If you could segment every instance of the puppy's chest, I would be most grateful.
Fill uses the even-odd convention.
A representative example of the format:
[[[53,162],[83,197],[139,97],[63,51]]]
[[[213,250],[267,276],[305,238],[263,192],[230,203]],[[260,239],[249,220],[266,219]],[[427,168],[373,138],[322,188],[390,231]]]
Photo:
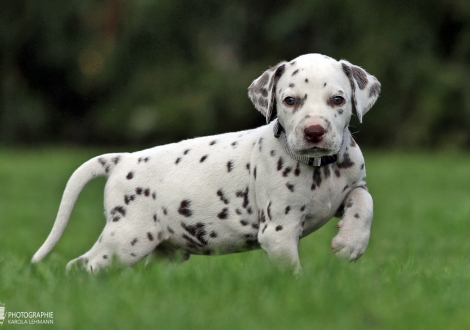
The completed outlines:
[[[297,197],[305,203],[305,211],[299,215],[302,222],[303,230],[302,236],[305,236],[315,231],[321,227],[336,214],[347,196],[354,186],[355,182],[349,171],[340,169],[336,164],[332,164],[324,166],[313,168],[310,176],[304,177],[302,181],[303,183],[304,194]]]
[[[347,195],[354,187],[360,174],[353,165],[347,167],[341,162],[315,167],[303,164],[287,156],[282,152],[278,150],[274,152],[270,152],[271,162],[263,162],[259,176],[259,180],[256,180],[256,191],[266,191],[262,194],[257,194],[258,203],[260,206],[272,203],[272,209],[276,209],[279,216],[284,217],[286,221],[303,221],[305,235],[319,228],[335,215],[341,204]]]
[[[330,218],[335,212],[351,189],[355,182],[352,179],[349,172],[339,169],[336,164],[331,164],[320,167],[314,167],[305,172],[303,176],[299,177],[297,184],[302,192],[296,197],[300,200],[305,201],[306,205],[305,214],[310,218],[317,219]]]

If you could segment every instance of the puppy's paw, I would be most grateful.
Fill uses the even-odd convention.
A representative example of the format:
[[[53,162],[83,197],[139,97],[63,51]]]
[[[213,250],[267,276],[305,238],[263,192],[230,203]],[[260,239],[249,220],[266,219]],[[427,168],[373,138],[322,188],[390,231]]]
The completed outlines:
[[[340,231],[333,239],[331,243],[331,249],[337,256],[346,258],[351,261],[355,261],[362,256],[366,249],[368,244],[370,233],[357,231],[353,232],[344,231]]]
[[[81,256],[81,257],[74,259],[68,262],[66,266],[66,272],[68,273],[72,270],[74,270],[80,268],[86,268],[89,262],[88,258]]]

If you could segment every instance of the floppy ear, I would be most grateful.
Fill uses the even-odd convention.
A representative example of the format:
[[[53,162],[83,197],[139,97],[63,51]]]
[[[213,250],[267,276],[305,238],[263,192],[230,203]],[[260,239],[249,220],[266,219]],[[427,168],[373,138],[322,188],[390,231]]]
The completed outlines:
[[[269,123],[272,115],[274,111],[275,103],[275,91],[277,83],[279,79],[284,72],[286,62],[282,62],[266,71],[258,78],[254,80],[248,89],[248,94],[250,99],[254,105],[266,118],[266,122]]]
[[[349,79],[351,85],[353,102],[360,122],[362,123],[362,117],[367,113],[377,100],[381,89],[381,85],[379,81],[360,67],[356,66],[345,60],[340,61],[343,70]]]

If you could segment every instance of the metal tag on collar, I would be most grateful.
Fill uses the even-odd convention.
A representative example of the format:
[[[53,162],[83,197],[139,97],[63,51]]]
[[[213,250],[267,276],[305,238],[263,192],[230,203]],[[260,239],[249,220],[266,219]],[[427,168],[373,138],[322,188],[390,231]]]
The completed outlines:
[[[322,158],[320,157],[316,158],[313,158],[313,166],[318,167],[320,167],[321,166]]]

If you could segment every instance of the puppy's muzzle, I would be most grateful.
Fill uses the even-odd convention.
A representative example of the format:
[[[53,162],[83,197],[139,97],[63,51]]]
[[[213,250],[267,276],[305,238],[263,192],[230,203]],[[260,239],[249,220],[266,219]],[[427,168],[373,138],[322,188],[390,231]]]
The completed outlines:
[[[324,127],[320,125],[312,125],[305,128],[304,131],[305,140],[310,143],[320,143],[323,139],[326,133],[326,131]]]

